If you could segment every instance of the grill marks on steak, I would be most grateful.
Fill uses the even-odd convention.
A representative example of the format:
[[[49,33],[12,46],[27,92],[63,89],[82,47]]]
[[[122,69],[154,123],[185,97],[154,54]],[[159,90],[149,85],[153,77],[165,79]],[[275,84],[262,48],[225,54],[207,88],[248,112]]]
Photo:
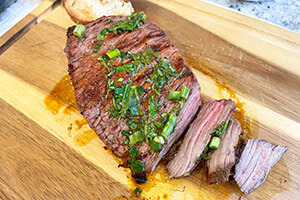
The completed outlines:
[[[168,99],[169,91],[174,90],[180,90],[183,85],[187,86],[190,90],[190,95],[178,117],[177,125],[168,140],[168,144],[164,144],[160,152],[153,153],[150,149],[147,143],[137,146],[140,152],[139,159],[147,163],[145,173],[151,173],[155,168],[159,161],[179,137],[187,127],[193,118],[201,104],[200,93],[200,87],[194,75],[176,48],[171,43],[163,31],[157,26],[148,21],[138,29],[134,31],[129,31],[116,35],[112,33],[107,34],[104,41],[96,41],[96,37],[103,29],[122,21],[126,20],[126,17],[109,16],[100,18],[94,21],[84,24],[86,28],[86,32],[84,37],[80,38],[75,37],[72,33],[75,26],[69,28],[67,34],[68,38],[65,50],[69,63],[69,72],[72,78],[76,99],[82,113],[91,127],[114,154],[126,161],[128,156],[127,152],[128,148],[122,141],[126,138],[120,134],[124,130],[128,130],[125,119],[121,119],[117,125],[112,116],[108,115],[108,110],[112,105],[112,99],[111,95],[105,98],[107,82],[105,76],[108,72],[96,58],[116,48],[122,51],[131,51],[131,53],[139,53],[144,51],[149,47],[160,53],[162,57],[169,58],[178,73],[185,67],[186,68],[181,77],[171,79],[169,86],[162,90],[159,99],[161,112],[169,112],[177,103]],[[137,85],[142,85],[146,79],[152,72],[154,68],[150,67],[146,70],[143,70],[135,75],[123,73],[114,74],[111,79],[116,80],[121,77],[126,81],[130,78]],[[116,66],[123,65],[131,60],[126,60],[116,59],[112,64]],[[98,53],[93,53],[94,45],[99,42],[103,44]],[[145,92],[141,98],[146,99],[154,94],[149,90]],[[146,111],[147,103],[141,105]],[[110,18],[115,22],[109,23]],[[141,74],[145,73],[146,77]]]
[[[225,132],[222,136],[221,140],[221,144],[219,148],[211,155],[211,159],[206,162],[207,179],[209,184],[213,184],[218,183],[229,181],[229,178],[232,174],[233,176],[232,169],[234,166],[236,161],[235,156],[236,150],[238,146],[239,138],[240,133],[241,135],[241,126],[239,122],[234,118],[230,118],[228,126]]]
[[[255,189],[261,185],[265,180],[272,167],[276,164],[288,148],[279,145],[275,145],[266,141],[255,139],[249,139],[243,151],[240,159],[238,163],[235,168],[235,175],[234,177],[242,192],[246,195],[250,193]]]
[[[218,101],[210,101],[203,105],[198,114],[196,119],[191,124],[175,157],[172,161],[168,163],[167,168],[172,178],[178,178],[183,176],[187,173],[192,171],[196,167],[198,163],[197,158],[200,157],[206,145],[209,143],[213,129],[218,125],[225,121],[229,116],[231,112],[235,109],[235,102],[231,100],[227,100],[223,99]]]

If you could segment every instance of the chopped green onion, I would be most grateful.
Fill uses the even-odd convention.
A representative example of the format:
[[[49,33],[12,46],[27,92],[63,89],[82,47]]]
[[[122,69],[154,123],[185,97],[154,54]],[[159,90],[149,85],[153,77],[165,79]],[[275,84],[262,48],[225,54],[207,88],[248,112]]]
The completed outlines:
[[[174,127],[176,126],[177,118],[173,113],[171,114],[170,114],[169,118],[161,133],[162,136],[166,139],[168,139],[169,135],[173,132]]]
[[[140,188],[136,187],[134,191],[134,194],[135,192],[138,196],[139,195],[143,192],[142,191]]]
[[[187,99],[189,94],[190,90],[188,87],[184,86],[183,86],[180,93],[180,97],[185,98],[183,99]]]
[[[138,131],[129,136],[129,145],[132,146],[139,142],[143,141],[143,137],[142,132]]]
[[[215,137],[212,138],[210,142],[209,147],[211,149],[218,149],[220,147],[221,139],[220,138],[215,136]]]
[[[84,35],[85,31],[85,26],[81,24],[78,24],[73,31],[73,34],[78,37],[80,38]]]
[[[109,19],[109,23],[113,23],[114,21],[111,19]]]
[[[111,59],[112,59],[116,57],[120,56],[120,52],[119,49],[115,49],[105,54],[110,58]]]
[[[143,172],[146,167],[146,163],[143,163],[143,162],[139,160],[136,160],[132,162],[131,165],[131,169],[135,172]]]
[[[174,100],[179,100],[180,98],[180,93],[181,95],[180,91],[171,91],[169,95],[169,99]]]
[[[164,137],[160,136],[155,136],[157,137],[154,137],[153,141],[160,144],[164,144],[165,140],[164,142]]]

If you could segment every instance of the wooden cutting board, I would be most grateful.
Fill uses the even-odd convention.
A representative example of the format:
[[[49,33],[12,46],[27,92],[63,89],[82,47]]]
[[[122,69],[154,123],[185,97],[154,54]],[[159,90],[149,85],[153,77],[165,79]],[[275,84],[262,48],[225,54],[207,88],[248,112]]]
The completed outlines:
[[[150,199],[240,199],[299,199],[300,195],[300,64],[300,35],[273,25],[221,8],[197,0],[175,1],[164,0],[154,1],[133,0],[133,5],[137,11],[144,10],[148,19],[157,24],[164,30],[193,69],[202,88],[201,92],[204,102],[208,99],[232,98],[238,102],[239,109],[236,114],[242,123],[246,134],[249,138],[265,139],[276,144],[288,146],[289,150],[274,167],[263,185],[248,196],[243,196],[234,181],[216,185],[208,185],[201,165],[189,177],[176,180],[169,180],[164,166],[160,165],[156,173],[150,176],[150,182],[143,186],[143,197]],[[112,156],[86,123],[80,113],[75,102],[73,90],[67,72],[67,59],[63,51],[66,40],[66,28],[74,24],[62,7],[58,7],[47,17],[27,33],[0,56],[0,199],[127,199],[133,199],[131,191],[134,187],[127,169],[118,168],[118,160]]]

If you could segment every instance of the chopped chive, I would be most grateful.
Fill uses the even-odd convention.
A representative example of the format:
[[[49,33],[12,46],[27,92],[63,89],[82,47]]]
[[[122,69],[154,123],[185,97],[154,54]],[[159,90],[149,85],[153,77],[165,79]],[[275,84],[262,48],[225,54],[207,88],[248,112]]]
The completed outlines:
[[[188,87],[184,86],[183,86],[180,93],[180,97],[185,98],[183,99],[187,99],[189,94],[190,90]]]
[[[218,149],[220,145],[221,141],[221,139],[220,138],[215,136],[215,137],[212,138],[210,143],[209,146],[210,149]]]
[[[180,91],[171,91],[169,95],[169,99],[174,100],[179,100],[180,98],[180,93],[181,95]]]
[[[110,58],[111,59],[112,59],[116,57],[120,56],[120,52],[119,49],[115,49],[105,54]]]
[[[85,31],[85,26],[81,24],[78,24],[73,31],[73,34],[78,37],[80,38],[84,35]]]

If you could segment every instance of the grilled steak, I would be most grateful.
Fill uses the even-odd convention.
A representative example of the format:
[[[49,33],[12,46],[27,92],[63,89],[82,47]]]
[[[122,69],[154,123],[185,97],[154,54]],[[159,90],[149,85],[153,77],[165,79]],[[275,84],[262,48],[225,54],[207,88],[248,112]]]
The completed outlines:
[[[279,160],[282,156],[287,150],[287,147],[279,146],[280,145],[275,145],[266,141],[255,139],[249,139],[243,151],[239,161],[235,168],[235,174],[234,178],[243,193],[246,195],[250,193],[257,188],[265,181],[267,176],[271,169]]]
[[[220,147],[211,155],[210,159],[206,163],[206,168],[208,183],[213,184],[218,183],[225,182],[229,180],[229,176],[233,175],[232,170],[232,169],[235,164],[235,154],[239,140],[239,136],[241,133],[241,126],[239,122],[235,118],[231,118],[229,121],[228,127],[222,137],[222,141]]]
[[[176,154],[174,159],[168,163],[167,168],[172,178],[177,178],[181,177],[190,172],[196,167],[198,163],[198,159],[201,155],[204,149],[210,141],[212,131],[219,125],[223,123],[228,118],[230,114],[235,108],[235,102],[231,100],[223,100],[225,99],[217,101],[210,101],[204,104],[197,116],[197,117],[192,123],[185,136],[177,154]]]
[[[102,46],[97,53],[93,52],[96,43],[100,43],[96,39],[98,34],[104,29],[115,25],[127,19],[126,17],[116,16],[110,16],[108,17],[102,17],[94,21],[84,24],[85,28],[85,33],[83,37],[79,38],[73,35],[74,26],[69,28],[67,34],[68,39],[65,50],[67,54],[69,65],[69,74],[71,75],[77,102],[81,110],[81,112],[88,122],[90,126],[113,153],[125,162],[129,159],[128,148],[124,141],[127,138],[121,133],[129,129],[125,119],[121,118],[118,120],[111,116],[108,110],[113,106],[112,95],[105,96],[108,91],[107,86],[108,82],[106,79],[107,69],[96,59],[101,56],[112,50],[117,48],[122,52],[130,52],[133,54],[141,53],[150,48],[159,53],[162,58],[168,58],[173,65],[176,72],[180,72],[185,69],[180,77],[172,77],[160,92],[158,97],[160,113],[170,113],[172,108],[179,103],[168,99],[169,91],[180,90],[184,85],[190,89],[189,96],[180,112],[178,116],[177,124],[173,132],[162,146],[161,150],[156,152],[151,150],[149,144],[145,142],[137,144],[138,156],[139,160],[147,164],[144,172],[149,173],[153,171],[160,160],[178,139],[194,117],[201,103],[200,94],[200,87],[193,73],[178,51],[159,27],[151,22],[147,21],[134,31],[126,31],[117,34],[109,33],[105,36],[104,40],[100,42]],[[113,74],[111,80],[115,82],[121,78],[127,83],[132,80],[133,84],[146,88],[140,98],[146,101],[141,103],[141,107],[147,110],[147,99],[153,95],[153,90],[147,90],[147,80],[154,71],[151,64],[145,70],[143,67],[142,71],[132,74],[126,72]],[[117,58],[111,63],[115,66],[120,66],[130,62],[130,59],[124,59]]]

